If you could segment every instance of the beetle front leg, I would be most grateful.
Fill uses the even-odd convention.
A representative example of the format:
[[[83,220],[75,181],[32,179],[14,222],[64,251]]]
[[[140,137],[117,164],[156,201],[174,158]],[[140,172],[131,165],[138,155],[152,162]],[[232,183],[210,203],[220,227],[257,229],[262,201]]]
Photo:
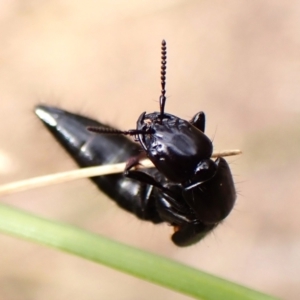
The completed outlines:
[[[124,170],[125,174],[127,172],[134,167],[138,166],[139,164],[140,166],[140,161],[147,158],[146,154],[143,150],[143,152],[140,152],[138,155],[130,157],[127,161],[126,163],[125,172]]]
[[[128,178],[136,180],[141,182],[147,184],[154,186],[160,189],[163,189],[163,186],[152,176],[142,171],[132,170],[125,170],[124,173],[124,175]]]

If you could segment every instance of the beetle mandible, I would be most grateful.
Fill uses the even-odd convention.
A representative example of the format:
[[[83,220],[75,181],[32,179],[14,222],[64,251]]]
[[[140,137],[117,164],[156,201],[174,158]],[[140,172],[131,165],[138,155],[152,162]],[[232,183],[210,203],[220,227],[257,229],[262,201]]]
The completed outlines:
[[[155,223],[167,222],[175,228],[171,239],[177,246],[186,246],[196,243],[204,237],[222,221],[229,214],[233,207],[236,199],[236,193],[231,172],[227,162],[224,158],[218,157],[215,161],[211,159],[213,148],[211,140],[204,134],[205,128],[205,114],[201,112],[197,113],[189,122],[165,112],[166,95],[166,43],[163,39],[162,44],[161,82],[162,90],[159,100],[160,111],[147,114],[143,112],[138,119],[136,129],[121,131],[83,116],[70,113],[60,109],[39,104],[36,108],[36,114],[81,167],[109,164],[120,162],[127,160],[127,166],[124,173],[91,178],[97,186],[120,206],[140,218]],[[132,170],[146,156],[152,161],[155,167],[143,170]],[[137,144],[123,135],[134,136]]]

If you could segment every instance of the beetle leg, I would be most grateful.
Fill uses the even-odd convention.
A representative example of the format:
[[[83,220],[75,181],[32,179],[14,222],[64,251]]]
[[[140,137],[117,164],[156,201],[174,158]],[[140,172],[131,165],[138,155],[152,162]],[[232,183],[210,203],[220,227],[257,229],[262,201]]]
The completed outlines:
[[[186,203],[182,195],[182,191],[180,186],[167,183],[165,187],[152,176],[146,172],[138,171],[125,171],[124,173],[128,178],[137,180],[141,182],[155,187],[161,191],[159,192],[156,201],[156,206],[159,214],[163,220],[173,225],[175,224],[177,225],[190,222],[196,218],[194,214]]]
[[[139,154],[140,155],[134,156],[129,158],[126,163],[125,172],[127,172],[134,167],[138,166],[139,164],[140,166],[140,161],[146,158],[147,157],[145,152],[144,151]]]
[[[205,116],[204,112],[200,111],[202,112],[198,112],[189,122],[197,128],[203,132],[205,131]]]
[[[177,193],[177,194],[172,190],[168,190],[168,192],[164,191],[163,196],[158,199],[156,204],[158,212],[163,220],[169,223],[174,226],[175,233],[172,236],[172,241],[178,246],[188,246],[195,243],[199,241],[203,238],[213,229],[218,225],[218,223],[210,224],[206,224],[200,221],[195,214],[191,209],[184,201],[182,195]]]
[[[177,198],[173,198],[173,194],[172,196],[167,193],[163,193],[162,197],[158,198],[157,205],[158,211],[162,219],[167,222],[174,226],[180,227],[183,224],[190,223],[191,221],[190,217],[194,218],[194,216],[187,206],[183,203],[179,203],[181,199]],[[180,198],[182,198],[180,194]]]
[[[185,246],[189,246],[196,243],[202,239],[211,231],[218,225],[218,223],[214,224],[206,224],[199,222],[195,222],[197,223],[186,223],[182,225],[177,228],[175,226],[175,232],[172,236],[172,241],[178,246],[184,247]]]
[[[163,186],[150,175],[144,172],[140,171],[135,171],[137,170],[132,171],[128,170],[125,169],[124,174],[126,177],[148,184],[149,184],[156,187],[160,189],[163,189]]]

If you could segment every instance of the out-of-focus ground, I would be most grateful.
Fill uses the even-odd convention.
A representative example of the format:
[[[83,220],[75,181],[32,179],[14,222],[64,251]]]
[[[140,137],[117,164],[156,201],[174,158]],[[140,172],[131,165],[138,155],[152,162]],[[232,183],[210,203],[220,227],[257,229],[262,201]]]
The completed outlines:
[[[88,180],[84,180],[30,191],[4,197],[0,201],[51,219],[60,220],[169,257],[195,267],[285,299],[298,299],[300,292],[300,190],[300,1],[102,1],[11,1],[0,2],[0,184],[75,168],[75,164],[54,141],[33,113],[33,107],[38,103],[45,103],[90,116],[124,129],[133,128],[140,112],[157,110],[160,91],[160,45],[162,38],[168,42],[167,111],[187,119],[202,109],[207,114],[207,134],[214,139],[215,149],[241,148],[245,152],[242,156],[229,159],[239,194],[234,211],[211,235],[197,245],[183,249],[175,247],[169,239],[172,230],[168,225],[155,226],[139,220],[120,209],[99,192]],[[19,299],[185,299],[189,298],[73,256],[0,234],[0,299],[12,300]]]

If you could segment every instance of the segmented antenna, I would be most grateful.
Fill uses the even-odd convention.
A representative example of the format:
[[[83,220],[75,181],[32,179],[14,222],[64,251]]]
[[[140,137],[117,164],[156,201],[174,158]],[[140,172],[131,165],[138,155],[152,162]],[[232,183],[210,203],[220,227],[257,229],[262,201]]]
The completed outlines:
[[[166,67],[167,61],[167,52],[166,41],[164,40],[162,40],[161,49],[161,85],[162,89],[161,91],[161,95],[159,99],[160,104],[160,108],[161,120],[163,119],[164,113],[165,104],[166,100],[166,95],[165,97],[166,92],[165,88],[166,82],[166,71],[167,65]]]

